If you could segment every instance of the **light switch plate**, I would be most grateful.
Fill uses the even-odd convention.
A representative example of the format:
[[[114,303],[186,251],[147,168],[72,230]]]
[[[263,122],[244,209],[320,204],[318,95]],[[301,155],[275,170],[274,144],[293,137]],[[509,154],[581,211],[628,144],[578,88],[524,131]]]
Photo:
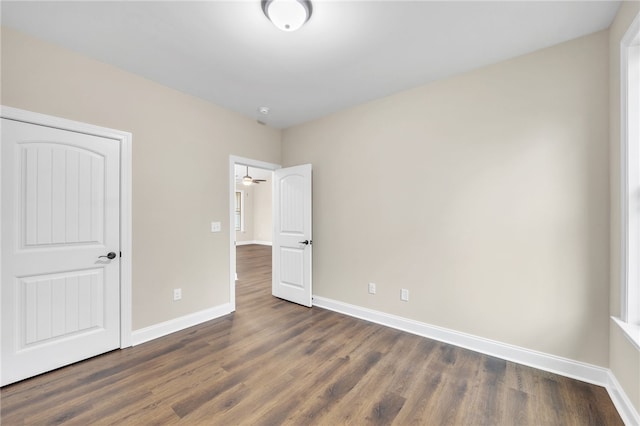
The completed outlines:
[[[408,301],[409,299],[409,290],[407,289],[401,289],[401,300],[404,301]]]
[[[211,222],[211,232],[220,232],[221,230],[221,222]]]

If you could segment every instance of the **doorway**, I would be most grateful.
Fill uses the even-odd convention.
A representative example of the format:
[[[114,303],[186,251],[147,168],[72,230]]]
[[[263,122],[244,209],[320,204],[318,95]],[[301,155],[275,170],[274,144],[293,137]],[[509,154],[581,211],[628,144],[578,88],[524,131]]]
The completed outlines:
[[[230,156],[229,169],[229,224],[237,223],[236,196],[236,166],[244,166],[248,172],[251,168],[268,170],[272,172],[272,251],[273,255],[272,266],[272,295],[308,307],[312,305],[312,164],[305,164],[283,168],[278,165],[240,157]],[[230,254],[230,298],[229,302],[233,311],[236,310],[235,280],[236,276],[236,226],[230,226],[229,250]],[[255,180],[250,176],[243,176],[242,180]]]
[[[236,246],[255,244],[267,246],[272,246],[272,189],[273,171],[252,167],[235,165],[235,201],[234,205],[235,215],[235,220],[232,224],[235,228]]]
[[[230,215],[229,219],[230,227],[230,304],[235,312],[236,304],[237,255],[236,249],[237,245],[246,245],[253,244],[267,246],[272,243],[271,234],[273,228],[272,209],[272,200],[273,172],[281,167],[279,165],[236,156],[230,156],[230,191]],[[243,185],[242,180],[246,175],[258,182],[253,182],[249,185]]]

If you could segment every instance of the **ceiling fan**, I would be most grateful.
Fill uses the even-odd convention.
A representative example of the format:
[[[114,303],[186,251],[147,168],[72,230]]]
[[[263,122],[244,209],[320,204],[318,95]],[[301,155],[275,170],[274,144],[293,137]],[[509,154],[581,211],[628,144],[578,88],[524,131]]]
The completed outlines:
[[[258,184],[262,182],[266,182],[266,180],[264,179],[253,179],[249,174],[248,169],[248,165],[246,169],[246,174],[242,179],[242,184],[246,186],[249,186],[253,184]]]

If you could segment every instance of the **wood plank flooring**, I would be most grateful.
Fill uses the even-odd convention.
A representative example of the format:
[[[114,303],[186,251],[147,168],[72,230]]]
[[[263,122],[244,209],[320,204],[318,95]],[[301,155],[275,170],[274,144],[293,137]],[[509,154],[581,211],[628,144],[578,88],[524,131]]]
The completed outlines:
[[[0,417],[3,425],[89,424],[148,425],[281,425],[615,425],[623,424],[605,389],[317,308],[306,308],[271,297],[271,247],[255,246],[238,246],[237,312],[133,348],[116,351],[2,388]]]

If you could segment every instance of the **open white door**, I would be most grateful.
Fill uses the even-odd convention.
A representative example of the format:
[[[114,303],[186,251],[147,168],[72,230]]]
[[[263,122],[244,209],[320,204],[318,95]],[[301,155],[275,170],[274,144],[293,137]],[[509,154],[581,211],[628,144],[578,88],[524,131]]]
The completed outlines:
[[[114,139],[2,118],[2,210],[1,339],[2,347],[0,384],[5,385],[120,347],[120,143]]]
[[[273,215],[274,230],[273,235],[273,273],[272,294],[277,297],[309,307],[312,305],[312,168],[310,164],[279,169],[274,172]]]

